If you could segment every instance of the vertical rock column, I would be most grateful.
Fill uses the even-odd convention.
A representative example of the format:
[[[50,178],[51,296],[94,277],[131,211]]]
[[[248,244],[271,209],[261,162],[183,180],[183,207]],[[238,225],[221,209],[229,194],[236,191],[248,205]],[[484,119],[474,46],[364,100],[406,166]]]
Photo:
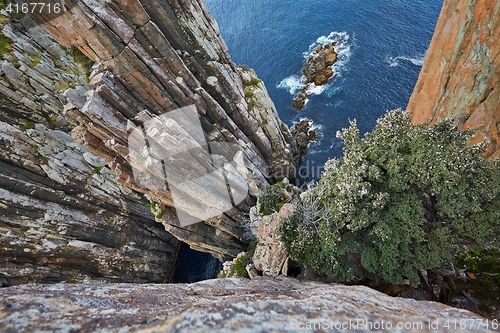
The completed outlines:
[[[412,114],[412,121],[417,124],[425,123],[432,124],[444,118],[455,118],[462,130],[470,128],[475,131],[474,144],[486,139],[489,143],[486,156],[491,158],[500,157],[500,14],[500,2],[492,0],[445,0],[438,22],[417,83],[407,108]]]
[[[178,241],[157,223],[149,208],[149,202],[141,195],[118,183],[114,174],[106,166],[106,162],[75,141],[70,134],[77,123],[62,111],[67,100],[63,93],[70,87],[84,94],[86,82],[83,68],[75,63],[72,56],[27,17],[9,22],[8,17],[1,15],[1,35],[3,42],[7,42],[0,59],[0,286],[34,282],[82,281],[167,283],[172,273]]]
[[[156,1],[152,0],[113,1],[81,0],[68,12],[44,25],[45,29],[65,47],[74,46],[98,64],[92,74],[88,90],[83,96],[73,89],[65,92],[71,103],[66,106],[67,112],[80,123],[73,131],[74,138],[107,162],[122,184],[148,196],[159,213],[157,217],[174,236],[186,242],[196,249],[212,253],[222,260],[234,257],[245,248],[241,221],[255,199],[259,188],[284,176],[293,168],[294,146],[287,126],[282,123],[262,83],[258,95],[258,102],[252,101],[251,110],[244,94],[245,77],[251,76],[252,72],[239,71],[230,58],[226,46],[220,36],[217,25],[201,0]],[[234,143],[243,153],[236,166],[249,183],[251,190],[246,202],[213,219],[185,227],[179,226],[171,194],[167,191],[155,191],[143,188],[134,181],[127,144],[130,127],[138,126],[155,116],[193,104],[199,115],[205,136],[213,140]]]

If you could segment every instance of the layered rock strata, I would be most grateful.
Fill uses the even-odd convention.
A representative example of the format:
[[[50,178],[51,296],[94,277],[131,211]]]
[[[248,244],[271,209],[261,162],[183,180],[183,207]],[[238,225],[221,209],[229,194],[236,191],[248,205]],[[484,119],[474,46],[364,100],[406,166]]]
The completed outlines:
[[[106,166],[106,162],[72,139],[69,133],[76,124],[74,120],[63,114],[63,105],[68,101],[62,93],[70,87],[82,92],[86,83],[82,68],[75,63],[73,58],[42,30],[34,26],[34,22],[25,17],[22,24],[18,21],[3,26],[2,36],[11,40],[10,51],[2,54],[0,83],[0,285],[7,286],[30,282],[87,281],[144,282],[168,282],[179,242],[158,224],[149,209],[149,202],[143,197],[118,183],[115,176]]]
[[[486,155],[491,158],[500,157],[500,2],[485,0],[445,0],[442,10],[417,83],[407,108],[412,114],[412,121],[417,124],[425,123],[433,124],[444,118],[455,118],[461,129],[472,129],[476,133],[473,142],[477,143],[486,139],[489,144]]]
[[[403,331],[408,332],[456,332],[454,325],[467,324],[460,332],[494,332],[496,326],[475,314],[438,303],[390,297],[366,287],[325,284],[317,282],[300,282],[292,278],[282,277],[274,278],[260,277],[253,280],[238,278],[211,280],[188,285],[87,284],[75,285],[62,284],[49,286],[29,285],[0,289],[0,324],[4,332],[65,331],[92,332],[126,332],[130,331],[151,332],[204,332],[208,330],[216,332],[316,332],[320,331],[379,332]]]
[[[295,146],[287,126],[281,122],[264,85],[251,70],[243,68],[238,69],[230,59],[226,46],[220,36],[216,22],[211,17],[202,1],[190,0],[159,2],[153,0],[115,1],[114,2],[86,0],[68,3],[71,10],[47,22],[41,17],[33,17],[64,48],[77,49],[95,64],[86,86],[85,82],[61,86],[65,96],[54,115],[65,115],[70,119],[67,128],[73,128],[72,137],[96,156],[105,161],[118,183],[133,191],[134,195],[145,194],[149,200],[157,221],[162,223],[169,232],[195,249],[211,253],[222,260],[233,258],[246,247],[240,221],[254,202],[260,188],[288,175],[294,164]],[[129,133],[135,128],[141,128],[145,122],[174,110],[189,106],[194,107],[199,116],[204,136],[209,143],[230,143],[240,151],[232,162],[230,175],[235,175],[236,170],[241,174],[238,183],[248,187],[248,195],[243,202],[200,223],[184,226],[179,224],[177,207],[169,190],[157,190],[146,187],[139,183],[132,167],[128,146]],[[194,188],[188,196],[196,199],[203,206],[210,208],[213,197],[200,195]],[[255,86],[253,103],[246,100],[244,89],[249,83]],[[172,139],[170,143],[181,151],[189,148]],[[205,167],[207,173],[215,166],[209,163]],[[186,207],[182,213],[192,214]],[[59,112],[64,103],[64,113]],[[142,170],[146,176],[149,170]]]

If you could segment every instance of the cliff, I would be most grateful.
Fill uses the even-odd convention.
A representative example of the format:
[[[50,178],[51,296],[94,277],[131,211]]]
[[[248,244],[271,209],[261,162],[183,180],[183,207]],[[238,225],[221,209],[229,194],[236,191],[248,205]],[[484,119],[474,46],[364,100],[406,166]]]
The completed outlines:
[[[154,282],[167,282],[171,274],[178,241],[155,222],[146,199],[118,183],[104,161],[73,140],[69,133],[77,123],[62,112],[67,101],[63,94],[69,86],[84,90],[85,76],[69,55],[41,29],[35,27],[26,17],[23,25],[17,22],[3,26],[2,35],[11,38],[10,52],[2,52],[0,82],[0,285],[14,285],[22,283],[94,280],[101,281]]]
[[[158,285],[112,284],[102,285],[90,284],[72,285],[62,284],[49,286],[29,285],[0,289],[0,294],[3,301],[0,305],[0,324],[4,332],[63,331],[94,332],[126,332],[130,331],[149,332],[205,332],[209,330],[215,332],[311,332],[326,331],[367,332],[389,332],[393,331],[416,332],[456,332],[461,323],[468,325],[459,332],[494,332],[497,326],[488,322],[475,314],[438,303],[390,297],[366,287],[304,282],[285,277],[271,278],[261,277],[254,280],[238,278],[210,280],[194,284]]]
[[[500,157],[500,18],[500,2],[491,0],[445,0],[440,16],[417,83],[407,108],[412,114],[413,122],[417,124],[425,123],[433,124],[443,118],[454,118],[462,129],[473,129],[476,133],[473,142],[479,142],[485,139],[490,143],[486,155],[491,158]]]
[[[3,285],[32,282],[80,281],[87,280],[133,282],[165,282],[169,279],[179,239],[198,249],[223,259],[232,258],[245,248],[244,229],[241,223],[260,188],[286,175],[294,163],[295,146],[288,128],[281,121],[263,83],[248,68],[237,68],[231,61],[216,24],[201,1],[172,1],[159,3],[155,1],[89,1],[70,2],[71,11],[46,22],[43,18],[26,16],[13,18],[2,12],[0,91],[0,278]],[[179,108],[193,105],[200,118],[204,137],[215,142],[230,142],[241,152],[232,164],[244,177],[243,184],[249,184],[247,196],[242,204],[201,223],[184,226],[180,225],[170,192],[151,190],[136,183],[128,152],[128,137],[131,128],[141,127],[145,120]],[[248,87],[254,92],[252,102],[244,95]],[[208,203],[211,198],[201,196]]]
[[[222,259],[234,257],[245,245],[240,221],[255,199],[257,188],[264,186],[267,182],[286,175],[286,169],[294,165],[291,136],[287,128],[280,120],[272,102],[266,93],[265,105],[258,105],[259,112],[250,112],[244,93],[244,83],[238,70],[230,58],[226,47],[220,36],[216,22],[211,17],[202,1],[194,0],[159,2],[153,0],[105,2],[80,1],[71,11],[48,22],[45,29],[64,46],[71,44],[79,49],[89,58],[99,64],[92,74],[88,90],[83,96],[76,91],[66,92],[73,105],[67,105],[67,112],[80,123],[72,132],[74,138],[108,163],[120,183],[136,191],[147,195],[159,211],[157,218],[172,235],[199,250],[209,252]],[[179,213],[194,215],[194,205],[214,208],[213,195],[203,193],[205,186],[202,181],[194,183],[183,193],[184,197],[192,198],[195,204],[184,207],[175,204],[171,189],[146,188],[138,183],[132,169],[127,139],[131,128],[140,127],[154,116],[193,105],[200,119],[205,138],[214,142],[231,142],[244,154],[235,164],[255,191],[250,191],[246,201],[201,223],[184,226],[178,223]],[[188,151],[192,147],[172,136],[163,138],[163,147],[176,147],[177,151]],[[178,153],[176,162],[189,166],[197,158]]]

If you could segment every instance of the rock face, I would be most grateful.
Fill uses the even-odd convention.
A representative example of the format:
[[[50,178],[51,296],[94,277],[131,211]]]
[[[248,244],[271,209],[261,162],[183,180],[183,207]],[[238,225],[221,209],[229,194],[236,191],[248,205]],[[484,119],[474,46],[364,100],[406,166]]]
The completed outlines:
[[[334,48],[335,43],[325,45],[317,49],[309,58],[304,69],[304,73],[307,78],[307,83],[313,83],[318,86],[327,83],[328,79],[334,75],[333,71],[330,66],[334,64],[337,59],[338,55],[335,51]]]
[[[85,281],[144,282],[167,282],[171,275],[178,241],[159,225],[150,211],[148,200],[116,182],[116,177],[106,166],[106,162],[75,142],[69,134],[76,122],[62,112],[67,99],[63,94],[65,89],[72,86],[77,91],[84,91],[85,76],[71,56],[26,17],[23,25],[16,23],[4,26],[2,34],[12,40],[11,52],[2,54],[0,80],[0,287],[32,282]]]
[[[287,268],[284,266],[288,259],[288,255],[286,251],[285,247],[280,238],[279,227],[287,217],[293,215],[295,208],[294,204],[286,203],[280,210],[280,211],[267,216],[263,216],[260,222],[255,221],[254,224],[257,229],[257,243],[252,260],[255,268],[265,276],[277,276],[281,274],[287,275]]]
[[[492,158],[500,157],[500,92],[498,88],[500,84],[500,5],[499,1],[481,0],[445,0],[438,22],[417,83],[407,108],[412,114],[413,122],[417,124],[425,123],[433,124],[443,118],[454,118],[462,129],[472,129],[476,132],[474,142],[479,142],[486,138],[490,142],[486,155]]]
[[[401,323],[398,331],[411,332],[456,332],[453,323],[468,322],[467,327],[460,332],[489,332],[486,322],[479,316],[468,311],[452,308],[439,303],[389,297],[366,287],[304,282],[284,277],[272,278],[260,277],[253,280],[238,278],[211,280],[189,285],[85,284],[76,285],[60,284],[48,286],[28,285],[0,289],[0,323],[3,332],[66,331],[91,332],[126,332],[137,329],[141,332],[204,332],[208,330],[216,332],[317,332],[321,329],[328,331],[370,332],[376,331],[389,332],[396,330]],[[452,328],[445,328],[447,319]]]
[[[255,201],[260,188],[288,175],[294,164],[295,146],[287,126],[281,122],[264,85],[251,70],[236,67],[230,58],[217,26],[201,0],[161,1],[152,0],[114,1],[71,1],[66,3],[72,10],[47,22],[43,17],[25,17],[8,22],[2,17],[2,41],[12,41],[2,53],[0,76],[0,273],[1,283],[8,285],[29,282],[75,281],[86,280],[125,282],[165,282],[169,279],[179,239],[195,249],[208,252],[222,260],[230,259],[246,248],[241,220]],[[233,161],[230,177],[237,170],[248,184],[248,195],[242,203],[204,222],[183,227],[179,224],[171,193],[167,190],[151,190],[138,185],[131,167],[127,140],[131,129],[140,127],[150,119],[185,106],[193,106],[200,117],[204,137],[210,142],[229,142],[239,150]],[[255,83],[252,104],[245,98],[246,78]],[[208,207],[211,197],[202,196],[200,201]],[[177,149],[187,148],[172,141]]]

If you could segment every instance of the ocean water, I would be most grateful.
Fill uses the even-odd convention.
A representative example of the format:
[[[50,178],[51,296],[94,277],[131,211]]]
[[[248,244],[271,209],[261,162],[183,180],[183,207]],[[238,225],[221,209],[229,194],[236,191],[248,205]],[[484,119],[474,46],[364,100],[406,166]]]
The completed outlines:
[[[310,144],[308,155],[304,159],[300,174],[304,179],[319,179],[321,168],[329,158],[342,156],[342,141],[336,138],[336,131],[349,126],[349,120],[356,119],[362,134],[372,130],[376,120],[388,110],[406,106],[417,79],[442,6],[442,0],[255,0],[205,0],[206,5],[219,24],[221,33],[236,64],[246,64],[255,69],[258,76],[263,79],[283,121],[291,126],[302,118],[311,119],[315,128],[319,131],[319,141]],[[313,47],[337,40],[337,50],[340,59],[333,67],[335,74],[327,86],[315,87],[305,108],[300,111],[291,107],[295,95],[303,86],[301,71]]]
[[[318,132],[318,140],[310,144],[308,152],[299,170],[301,178],[300,184],[319,179],[322,167],[328,159],[342,156],[342,141],[336,138],[336,131],[349,126],[349,120],[356,119],[362,134],[372,130],[377,119],[388,110],[406,106],[417,79],[441,9],[442,0],[234,0],[204,0],[207,6],[219,25],[221,33],[236,64],[246,64],[255,69],[258,76],[263,79],[283,121],[290,126],[304,118],[312,120],[313,126]],[[333,67],[335,74],[326,86],[311,88],[311,95],[305,108],[301,110],[292,108],[293,96],[303,88],[302,68],[314,47],[337,40],[336,48],[340,58]],[[192,282],[215,277],[221,267],[219,262],[209,255],[196,252],[183,245],[177,265],[174,282]]]

